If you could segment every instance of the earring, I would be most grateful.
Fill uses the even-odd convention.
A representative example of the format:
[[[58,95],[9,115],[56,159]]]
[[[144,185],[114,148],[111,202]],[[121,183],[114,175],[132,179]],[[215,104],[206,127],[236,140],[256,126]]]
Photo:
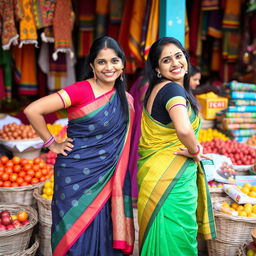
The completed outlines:
[[[95,72],[94,75],[93,79],[96,81],[97,79]]]
[[[124,79],[122,73],[120,76],[120,79],[123,83]]]
[[[158,72],[157,75],[158,78],[161,78],[162,76],[160,72]]]

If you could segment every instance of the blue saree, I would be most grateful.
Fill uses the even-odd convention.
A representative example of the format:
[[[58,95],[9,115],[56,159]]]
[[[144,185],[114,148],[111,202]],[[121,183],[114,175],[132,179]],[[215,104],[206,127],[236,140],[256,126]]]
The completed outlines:
[[[132,253],[134,236],[129,174],[127,168],[129,154],[131,127],[133,120],[133,109],[130,103],[130,118],[127,124],[124,119],[121,109],[121,102],[117,93],[113,89],[113,92],[106,94],[89,104],[70,113],[67,133],[69,137],[73,139],[73,150],[66,156],[58,155],[54,168],[55,183],[52,204],[53,223],[52,228],[52,247],[54,256],[71,255],[81,256],[86,255],[120,255]]]

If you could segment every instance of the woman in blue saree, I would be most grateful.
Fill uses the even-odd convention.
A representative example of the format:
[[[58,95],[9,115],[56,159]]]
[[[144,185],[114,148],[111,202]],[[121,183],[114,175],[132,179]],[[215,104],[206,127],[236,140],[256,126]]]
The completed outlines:
[[[123,75],[123,70],[125,66],[125,59],[122,51],[116,41],[109,37],[103,37],[96,40],[90,49],[85,80],[75,83],[56,93],[40,99],[30,104],[24,111],[32,125],[39,135],[45,142],[45,146],[58,155],[54,170],[55,183],[52,204],[52,248],[54,256],[71,255],[81,256],[90,255],[116,255],[131,254],[133,249],[134,234],[129,175],[127,168],[129,153],[131,130],[134,114],[131,96],[125,92],[125,83]],[[62,143],[58,143],[53,139],[46,126],[43,116],[44,114],[56,111],[63,108],[67,108],[69,122],[67,131],[68,139]]]

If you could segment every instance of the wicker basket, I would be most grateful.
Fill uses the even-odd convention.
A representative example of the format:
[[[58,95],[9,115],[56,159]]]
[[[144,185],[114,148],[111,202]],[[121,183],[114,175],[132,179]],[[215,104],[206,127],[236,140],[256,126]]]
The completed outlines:
[[[39,217],[39,221],[44,223],[50,225],[52,224],[52,220],[51,205],[51,201],[41,196],[43,188],[43,184],[42,184],[34,190],[33,195],[36,200],[38,208]]]
[[[33,206],[36,202],[34,197],[33,196],[33,192],[35,188],[39,187],[42,183],[41,181],[40,183],[32,185],[25,186],[19,187],[0,187],[0,203],[5,204],[5,203],[12,204],[20,204],[24,205]]]
[[[247,244],[242,244],[244,245],[240,245],[236,253],[236,256],[246,256],[247,250]]]
[[[251,231],[255,228],[256,224],[256,217],[242,217],[229,215],[215,210],[214,213],[217,232],[217,239],[226,243],[232,243],[241,244],[251,240]]]
[[[210,188],[209,190],[210,192],[212,203],[219,202],[221,200],[226,200],[224,199],[228,198],[227,194],[224,192],[222,188]]]
[[[217,239],[212,239],[214,240],[207,240],[207,242],[208,256],[235,256],[239,248],[239,244],[233,243],[225,243]]]
[[[35,256],[39,246],[39,241],[37,237],[36,236],[35,241],[31,247],[27,249],[22,252],[20,252],[12,254],[4,255],[7,256]]]
[[[0,205],[0,211],[7,210],[11,212],[11,214],[15,214],[19,211],[25,211],[29,214],[29,218],[30,222],[27,224],[19,228],[0,232],[0,255],[4,255],[5,256],[8,254],[16,253],[20,253],[28,248],[33,228],[37,223],[38,221],[38,216],[36,210],[29,206],[15,204],[11,204],[7,205],[8,204],[4,205]]]
[[[39,222],[39,239],[40,243],[39,248],[39,255],[42,256],[52,256],[51,239],[51,225],[46,224],[41,222]]]

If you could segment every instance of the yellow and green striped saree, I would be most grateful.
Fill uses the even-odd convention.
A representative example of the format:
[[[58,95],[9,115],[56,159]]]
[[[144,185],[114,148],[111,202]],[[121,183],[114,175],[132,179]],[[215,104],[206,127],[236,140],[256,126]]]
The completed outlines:
[[[214,221],[207,183],[202,168],[193,159],[173,154],[183,146],[177,136],[176,131],[172,123],[165,125],[153,119],[145,109],[143,110],[141,128],[142,134],[139,145],[138,178],[139,191],[138,200],[139,241],[140,251],[140,255],[190,255],[188,256],[197,255],[197,233],[204,234],[204,239],[210,239],[215,237],[215,228]],[[200,119],[189,106],[188,112],[191,123],[196,135],[200,127]]]

